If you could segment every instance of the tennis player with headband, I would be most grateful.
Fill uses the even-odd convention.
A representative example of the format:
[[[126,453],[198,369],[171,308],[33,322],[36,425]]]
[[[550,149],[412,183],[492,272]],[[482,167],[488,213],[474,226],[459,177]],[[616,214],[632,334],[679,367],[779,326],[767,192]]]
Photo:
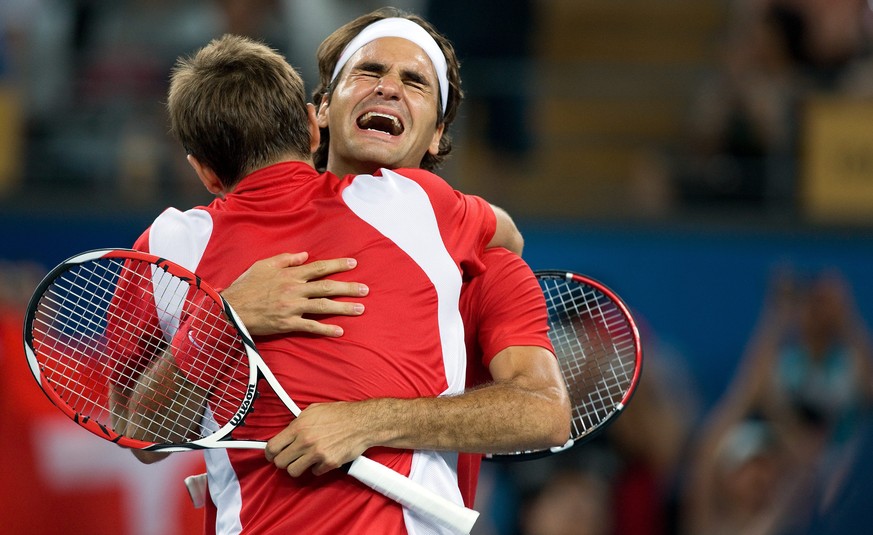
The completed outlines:
[[[516,451],[534,443],[560,445],[568,437],[569,409],[566,392],[546,334],[545,307],[539,287],[528,266],[517,256],[500,249],[488,250],[485,258],[487,274],[468,281],[460,297],[466,331],[469,360],[468,386],[492,377],[488,385],[451,397],[410,399],[378,399],[368,400],[366,410],[380,416],[365,440],[389,447],[468,452]],[[374,172],[377,168],[419,167],[434,170],[452,149],[446,128],[456,116],[461,99],[459,65],[450,43],[421,18],[391,9],[383,9],[355,19],[330,35],[318,49],[320,84],[315,93],[322,142],[315,156],[316,166],[338,174]],[[300,423],[308,416],[326,424],[320,429],[337,428],[353,429],[348,423],[356,419],[356,404],[325,404],[310,408],[269,444],[267,457],[293,475],[300,475],[307,467],[293,464],[303,453],[299,444],[309,443],[313,449],[335,450],[347,437],[318,436],[319,425],[308,426],[305,438],[300,435]],[[269,276],[258,282],[237,281],[229,289],[240,302],[270,303]],[[468,506],[475,492],[479,456],[461,455],[458,481]],[[269,320],[253,312],[242,316],[245,323],[269,329]]]

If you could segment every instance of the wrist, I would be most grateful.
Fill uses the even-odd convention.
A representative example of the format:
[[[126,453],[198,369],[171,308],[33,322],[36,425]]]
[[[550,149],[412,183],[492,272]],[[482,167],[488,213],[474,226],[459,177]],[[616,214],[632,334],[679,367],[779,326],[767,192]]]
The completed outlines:
[[[361,425],[362,444],[366,449],[379,446],[401,448],[407,447],[405,441],[408,435],[406,429],[409,416],[407,412],[408,407],[401,404],[405,401],[408,405],[412,400],[400,400],[389,398],[378,398],[365,400],[357,403],[356,410],[359,414],[357,420]]]

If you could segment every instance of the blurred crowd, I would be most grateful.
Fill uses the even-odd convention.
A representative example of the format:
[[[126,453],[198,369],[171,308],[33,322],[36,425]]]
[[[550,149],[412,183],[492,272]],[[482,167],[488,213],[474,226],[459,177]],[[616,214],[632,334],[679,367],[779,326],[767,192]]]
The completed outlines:
[[[154,201],[157,197],[198,195],[184,179],[183,159],[169,139],[162,104],[169,70],[180,53],[189,53],[224,31],[260,37],[285,54],[311,87],[315,78],[314,49],[327,32],[353,17],[383,4],[377,1],[235,0],[4,0],[0,10],[0,194],[100,191],[132,203]],[[806,107],[810,98],[823,95],[868,99],[873,96],[872,15],[866,0],[707,0],[723,6],[724,20],[710,40],[719,40],[718,54],[692,82],[700,85],[689,89],[683,131],[665,146],[643,147],[640,153],[659,155],[640,167],[631,192],[643,213],[649,205],[721,205],[794,210],[798,204]],[[539,12],[549,8],[550,1],[475,2],[396,0],[395,6],[423,14],[454,41],[462,60],[468,104],[458,127],[475,133],[489,150],[477,155],[500,174],[511,176],[535,147],[532,104],[536,97],[534,79],[545,71],[534,68]],[[499,194],[501,190],[469,178],[479,188]],[[479,25],[489,19],[487,37]]]
[[[737,0],[731,3],[717,67],[702,83],[688,112],[686,135],[668,169],[681,197],[692,202],[718,201],[768,208],[795,209],[800,188],[799,179],[804,155],[803,139],[806,108],[812,98],[829,96],[850,99],[869,99],[873,94],[873,33],[873,14],[866,0]]]
[[[869,464],[870,404],[873,399],[873,352],[869,332],[853,300],[853,290],[838,269],[799,274],[790,266],[774,266],[769,292],[763,297],[758,323],[721,398],[711,408],[702,402],[684,356],[644,325],[645,369],[640,387],[623,416],[598,439],[546,459],[521,463],[485,463],[477,507],[485,513],[477,528],[478,535],[783,535],[851,533],[859,524],[852,508],[869,489],[856,480]],[[0,5],[0,196],[25,188],[46,192],[111,190],[132,203],[153,201],[160,195],[192,196],[182,156],[167,135],[162,106],[169,71],[181,51],[192,51],[223,31],[259,36],[286,54],[308,82],[313,79],[315,48],[327,31],[383,2],[267,0],[4,0]],[[854,98],[873,97],[872,15],[866,0],[735,0],[731,5],[720,62],[699,89],[690,109],[685,142],[666,152],[657,171],[681,199],[694,203],[729,202],[792,209],[795,205],[804,102],[813,95],[836,94]],[[0,263],[0,369],[9,370],[12,358],[22,360],[20,337],[22,310],[43,269],[26,263]],[[495,51],[475,35],[482,17],[450,17],[464,2],[393,1],[395,5],[430,16],[470,58],[518,58],[530,53],[526,39],[499,38],[518,46]],[[490,144],[503,153],[522,154],[530,148],[526,101],[514,94],[487,99],[494,122],[487,130]],[[516,16],[503,19],[505,35],[525,35],[511,23],[527,19],[534,4],[520,2]],[[494,83],[471,74],[470,97],[488,96]],[[22,153],[18,170],[4,169],[3,150]],[[11,406],[11,397],[1,396],[3,415]],[[481,2],[484,10],[497,11],[493,2]]]

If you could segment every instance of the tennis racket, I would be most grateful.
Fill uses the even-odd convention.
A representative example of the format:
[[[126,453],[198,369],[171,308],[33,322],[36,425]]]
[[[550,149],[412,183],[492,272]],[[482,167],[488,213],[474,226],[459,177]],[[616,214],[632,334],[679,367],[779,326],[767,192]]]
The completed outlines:
[[[68,417],[97,436],[123,446],[150,451],[171,452],[209,448],[265,448],[266,441],[234,439],[233,432],[242,424],[257,396],[257,382],[262,377],[295,416],[301,412],[262,359],[235,311],[217,292],[195,274],[167,260],[137,251],[122,249],[102,249],[79,254],[58,265],[41,282],[30,301],[25,320],[24,333],[26,356],[31,372],[44,393]],[[346,466],[350,475],[411,510],[455,532],[469,533],[479,513],[454,503],[373,460],[361,456]]]
[[[533,459],[556,453],[591,439],[616,419],[627,405],[640,380],[642,361],[642,351],[638,329],[627,307],[617,294],[596,280],[575,273],[551,270],[534,271],[544,294],[548,310],[549,336],[554,347],[569,394],[571,407],[571,435],[563,446],[537,451],[522,451],[505,454],[492,454],[486,457],[493,460],[510,461]]]

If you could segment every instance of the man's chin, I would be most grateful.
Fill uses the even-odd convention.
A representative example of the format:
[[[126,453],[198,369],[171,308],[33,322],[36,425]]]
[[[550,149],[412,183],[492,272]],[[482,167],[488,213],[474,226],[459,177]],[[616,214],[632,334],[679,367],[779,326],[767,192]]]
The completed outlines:
[[[351,160],[355,168],[363,170],[359,172],[371,173],[380,168],[389,168],[408,167],[408,165],[404,165],[403,160],[397,158],[396,151],[387,150],[387,147],[369,147],[364,150],[356,151]]]

